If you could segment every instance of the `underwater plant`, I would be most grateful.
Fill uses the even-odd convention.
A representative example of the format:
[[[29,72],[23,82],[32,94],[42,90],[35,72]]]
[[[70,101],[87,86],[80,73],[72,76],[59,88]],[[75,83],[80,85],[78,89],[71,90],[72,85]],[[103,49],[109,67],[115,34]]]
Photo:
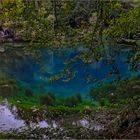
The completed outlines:
[[[25,89],[25,95],[28,97],[32,97],[33,95],[33,93],[31,89]]]
[[[11,79],[8,75],[7,76],[4,72],[0,71],[0,96],[4,97],[8,97],[16,93],[17,93],[18,87],[16,81],[17,80]]]
[[[40,99],[40,103],[43,105],[48,105],[46,106],[52,105],[50,106],[55,105],[55,98],[54,94],[49,92],[49,93],[42,95],[41,95]]]
[[[65,105],[68,106],[74,106],[82,102],[82,98],[80,94],[76,94],[76,95],[69,97],[65,99]]]
[[[55,100],[56,98],[54,94],[50,92],[48,92],[47,95],[51,97],[51,98]]]

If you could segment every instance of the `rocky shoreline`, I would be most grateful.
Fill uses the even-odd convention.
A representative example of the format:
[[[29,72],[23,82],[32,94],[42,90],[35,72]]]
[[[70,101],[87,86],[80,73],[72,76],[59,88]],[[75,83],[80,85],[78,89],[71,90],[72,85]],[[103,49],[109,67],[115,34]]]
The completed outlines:
[[[136,138],[140,138],[139,134],[140,120],[140,108],[138,104],[139,100],[140,99],[134,99],[136,100],[128,105],[128,106],[121,110],[117,110],[106,108],[101,108],[97,110],[93,110],[92,114],[70,115],[57,119],[57,116],[55,120],[51,119],[47,119],[47,115],[45,120],[39,121],[35,123],[31,122],[27,125],[24,120],[20,119],[20,118],[17,113],[17,109],[14,105],[13,108],[7,101],[1,102],[0,109],[1,116],[0,117],[0,124],[5,123],[0,129],[0,136],[2,139],[5,135],[7,139],[8,138],[24,138],[22,139],[29,138],[45,139],[47,138],[51,139],[52,138],[69,139],[74,138],[78,139],[97,138],[131,138],[132,135],[137,135]],[[31,110],[37,114],[39,110],[37,108],[33,108],[35,109]],[[14,124],[11,124],[13,125],[8,124],[8,120],[9,121]],[[136,133],[136,127],[138,128]],[[4,119],[3,115],[5,115]]]
[[[9,28],[5,28],[1,26],[0,27],[0,43],[21,43],[30,42],[25,40],[24,40],[22,35],[18,33],[14,33],[16,32],[14,31],[13,30]]]

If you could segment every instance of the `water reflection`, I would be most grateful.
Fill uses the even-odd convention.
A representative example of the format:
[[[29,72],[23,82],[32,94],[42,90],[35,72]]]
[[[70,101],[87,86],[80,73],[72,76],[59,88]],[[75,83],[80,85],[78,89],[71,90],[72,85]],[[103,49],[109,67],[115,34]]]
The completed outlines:
[[[63,70],[66,65],[65,66],[65,61],[68,60],[74,56],[79,52],[79,49],[66,49],[56,50],[40,49],[38,54],[40,57],[36,59],[29,53],[30,54],[25,53],[21,50],[14,50],[14,49],[4,53],[0,53],[1,58],[0,63],[1,70],[8,73],[10,75],[19,81],[23,86],[34,89],[35,91],[44,92],[44,93],[49,91],[54,93],[59,96],[66,96],[71,95],[76,93],[80,93],[84,95],[88,93],[90,90],[90,88],[96,86],[96,84],[99,79],[102,83],[102,81],[105,77],[105,81],[109,81],[114,79],[115,78],[114,74],[112,77],[109,72],[112,68],[111,64],[109,64],[106,60],[94,61],[90,64],[86,64],[82,61],[78,59],[77,61],[72,63],[72,65],[69,69],[69,72],[68,71],[64,71],[64,77],[59,78],[51,82],[50,83],[49,78],[55,74],[56,74]],[[137,73],[131,73],[133,72],[129,71],[128,64],[125,63],[125,59],[127,54],[127,50],[126,52],[119,53],[115,58],[115,64],[113,64],[113,67],[119,72],[122,77],[128,77]],[[69,73],[71,75],[72,79],[67,75],[65,75]]]

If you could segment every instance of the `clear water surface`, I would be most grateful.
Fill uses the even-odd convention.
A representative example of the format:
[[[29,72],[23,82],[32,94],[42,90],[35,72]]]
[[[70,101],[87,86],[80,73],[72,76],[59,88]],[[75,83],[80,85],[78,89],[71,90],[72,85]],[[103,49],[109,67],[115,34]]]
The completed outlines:
[[[73,71],[76,73],[72,80],[67,80],[67,76],[65,74],[63,78],[62,78],[58,80],[55,80],[51,82],[49,80],[50,77],[64,69],[65,65],[66,66],[64,62],[68,60],[77,54],[81,51],[86,51],[79,48],[75,49],[58,49],[52,50],[43,48],[45,49],[39,49],[39,53],[36,53],[36,56],[42,56],[37,59],[33,57],[32,56],[22,52],[22,50],[18,49],[14,53],[15,49],[7,50],[5,53],[5,58],[3,58],[2,57],[4,57],[4,53],[0,54],[2,59],[4,59],[0,61],[0,66],[3,71],[7,73],[12,77],[13,77],[17,80],[24,86],[27,88],[32,88],[30,89],[40,92],[38,93],[43,93],[52,92],[59,96],[70,96],[74,94],[79,93],[85,96],[89,93],[90,89],[100,83],[109,81],[115,79],[115,76],[108,76],[110,71],[112,67],[110,64],[108,64],[106,60],[101,60],[97,62],[95,61],[89,64],[85,64],[82,60],[78,59],[77,61],[72,63]],[[128,77],[138,73],[135,72],[131,72],[129,69],[129,65],[125,62],[126,60],[127,55],[128,51],[121,51],[114,57],[115,63],[113,64],[117,69],[120,73],[121,77]]]

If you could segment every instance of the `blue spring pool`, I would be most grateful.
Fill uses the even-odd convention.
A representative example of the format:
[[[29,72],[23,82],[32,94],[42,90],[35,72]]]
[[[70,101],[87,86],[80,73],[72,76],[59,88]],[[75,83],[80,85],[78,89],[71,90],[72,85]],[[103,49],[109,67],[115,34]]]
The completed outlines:
[[[91,88],[95,87],[100,83],[108,82],[114,80],[115,80],[116,75],[109,75],[110,70],[112,69],[112,65],[108,64],[106,59],[102,59],[98,61],[94,61],[89,64],[84,63],[81,59],[77,59],[74,63],[73,61],[69,67],[68,67],[69,71],[64,72],[64,68],[68,66],[64,63],[85,50],[83,48],[83,50],[78,48],[74,49],[69,48],[65,49],[48,49],[44,48],[42,49],[38,49],[38,50],[35,55],[37,58],[22,52],[22,50],[16,50],[16,54],[14,49],[9,50],[9,51],[5,52],[8,60],[0,61],[0,65],[1,69],[13,78],[17,80],[23,87],[32,89],[32,90],[37,92],[40,93],[44,93],[51,92],[59,96],[70,96],[74,94],[79,93],[86,97],[86,96],[89,92]],[[121,78],[128,77],[129,77],[138,73],[139,72],[133,72],[129,70],[129,64],[126,63],[126,59],[128,52],[127,50],[119,52],[113,59],[116,61],[113,65],[119,71]],[[51,77],[59,73],[61,73],[61,71],[63,71],[63,76],[59,77],[61,78],[53,81],[50,81]],[[71,78],[68,81],[68,73],[73,73]]]

